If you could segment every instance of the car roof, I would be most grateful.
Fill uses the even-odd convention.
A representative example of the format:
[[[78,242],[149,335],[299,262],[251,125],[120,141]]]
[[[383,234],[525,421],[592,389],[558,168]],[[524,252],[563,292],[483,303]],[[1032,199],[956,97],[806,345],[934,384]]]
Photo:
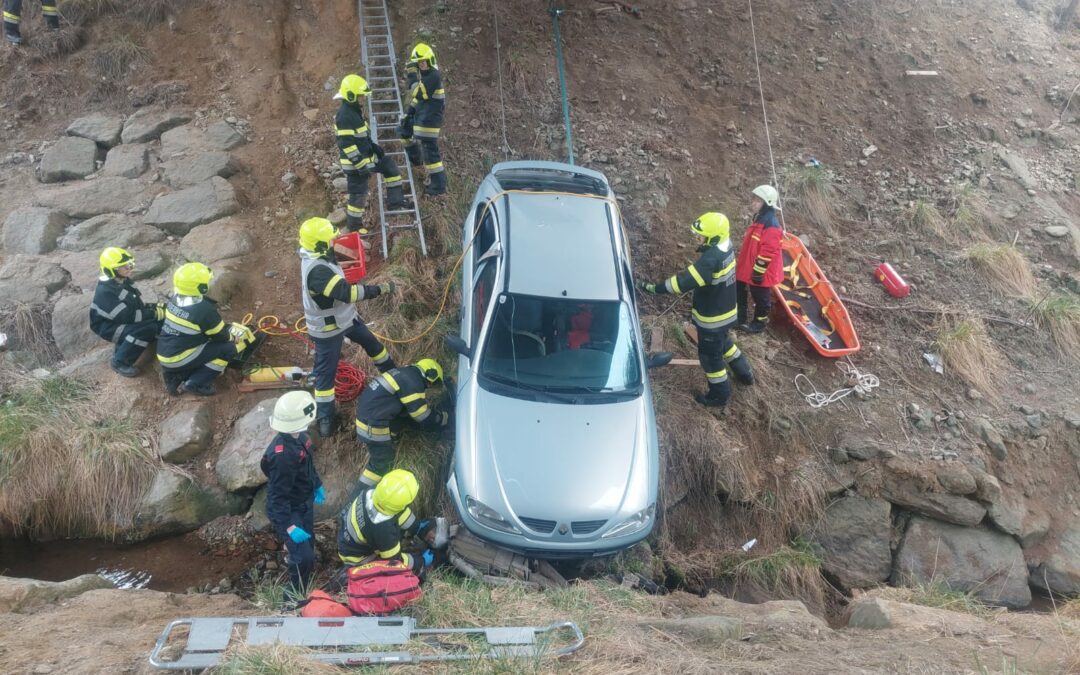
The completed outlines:
[[[604,199],[574,195],[535,193],[515,193],[507,196],[508,230],[508,288],[510,292],[537,296],[586,300],[619,300],[617,261],[607,203]]]

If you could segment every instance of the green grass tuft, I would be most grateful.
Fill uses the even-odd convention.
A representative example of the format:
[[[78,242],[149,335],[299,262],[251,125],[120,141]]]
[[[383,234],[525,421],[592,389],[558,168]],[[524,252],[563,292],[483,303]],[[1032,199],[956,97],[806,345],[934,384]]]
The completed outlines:
[[[1049,332],[1054,343],[1061,355],[1074,359],[1080,359],[1080,302],[1073,295],[1055,294],[1032,306],[1032,313],[1036,326]]]
[[[909,224],[913,230],[926,234],[931,234],[944,238],[946,234],[946,223],[938,208],[931,200],[920,198],[913,202],[909,208],[908,215]]]

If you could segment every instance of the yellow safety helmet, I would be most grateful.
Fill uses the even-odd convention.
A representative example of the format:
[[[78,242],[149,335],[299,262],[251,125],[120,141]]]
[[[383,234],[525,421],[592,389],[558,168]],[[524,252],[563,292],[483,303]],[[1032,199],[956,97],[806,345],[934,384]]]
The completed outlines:
[[[434,68],[436,65],[436,58],[433,50],[427,43],[418,43],[413,49],[410,56],[410,62],[417,62],[427,60]]]
[[[312,217],[302,223],[299,232],[299,245],[305,249],[317,253],[324,253],[329,250],[331,241],[339,233],[329,220],[319,217]]]
[[[125,249],[117,247],[108,247],[102,251],[99,257],[99,263],[103,274],[109,278],[115,278],[117,269],[134,264],[134,257]]]
[[[412,473],[406,470],[396,469],[385,474],[374,489],[373,502],[376,509],[386,515],[395,515],[401,512],[415,500],[419,489],[418,481]]]
[[[720,241],[724,241],[729,238],[730,228],[729,220],[724,214],[716,212],[709,212],[702,215],[691,225],[691,229],[696,233],[710,240],[718,237]]]
[[[425,358],[416,362],[416,367],[418,367],[424,377],[429,383],[434,384],[440,382],[443,377],[443,370],[440,364],[433,359]]]
[[[194,296],[203,295],[208,292],[208,285],[213,277],[213,273],[206,265],[196,262],[191,262],[183,265],[177,269],[173,276],[174,292],[180,295]]]
[[[370,88],[366,80],[361,76],[354,74],[350,74],[344,77],[340,85],[338,93],[334,95],[333,100],[344,100],[350,103],[354,103],[362,96],[367,96],[371,94]]]

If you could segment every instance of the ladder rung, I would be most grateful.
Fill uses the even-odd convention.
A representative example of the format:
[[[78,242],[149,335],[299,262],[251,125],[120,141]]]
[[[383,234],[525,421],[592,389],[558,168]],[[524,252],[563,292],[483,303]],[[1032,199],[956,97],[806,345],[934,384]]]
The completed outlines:
[[[410,209],[405,210],[385,211],[384,214],[389,216],[390,215],[414,214],[416,210]]]

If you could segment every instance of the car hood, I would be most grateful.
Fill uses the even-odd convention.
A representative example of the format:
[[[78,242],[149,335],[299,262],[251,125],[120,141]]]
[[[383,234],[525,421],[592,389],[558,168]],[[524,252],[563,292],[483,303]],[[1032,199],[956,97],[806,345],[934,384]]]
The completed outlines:
[[[608,403],[579,405],[528,401],[500,395],[477,388],[475,410],[483,412],[474,418],[474,456],[469,483],[475,497],[495,508],[508,507],[514,516],[558,521],[604,520],[645,508],[655,496],[650,494],[650,466],[644,397]]]

